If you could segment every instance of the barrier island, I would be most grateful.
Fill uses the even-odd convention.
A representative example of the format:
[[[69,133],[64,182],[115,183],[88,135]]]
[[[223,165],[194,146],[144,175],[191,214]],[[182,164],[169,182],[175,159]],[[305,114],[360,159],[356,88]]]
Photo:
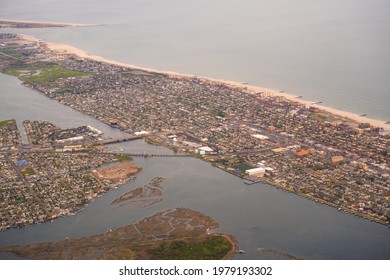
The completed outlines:
[[[207,78],[142,68],[89,55],[81,50],[65,45],[48,43],[29,37],[12,34],[0,34],[0,72],[18,77],[24,84],[45,96],[136,136],[143,136],[153,143],[166,146],[178,152],[193,155],[211,163],[215,166],[242,178],[248,183],[265,182],[294,193],[380,223],[388,225],[390,218],[390,149],[389,124],[346,112],[339,111],[280,92],[267,89]]]

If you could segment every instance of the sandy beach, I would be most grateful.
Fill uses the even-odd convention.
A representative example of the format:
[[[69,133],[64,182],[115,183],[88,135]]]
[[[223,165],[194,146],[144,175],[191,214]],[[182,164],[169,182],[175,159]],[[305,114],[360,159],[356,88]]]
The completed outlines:
[[[215,82],[223,83],[245,89],[252,93],[258,93],[267,94],[271,96],[281,96],[290,101],[297,102],[306,106],[314,107],[336,116],[352,124],[363,123],[369,123],[373,126],[382,128],[386,131],[390,131],[390,124],[385,124],[384,120],[373,119],[353,113],[336,109],[318,104],[314,104],[314,101],[304,100],[292,94],[258,86],[247,85],[239,82],[217,79],[206,77],[196,76],[199,78]],[[154,69],[123,63],[93,55],[88,54],[82,50],[69,45],[55,43],[43,42],[46,47],[59,54],[70,54],[75,55],[81,58],[89,59],[124,67],[129,67],[135,69],[178,77],[194,77],[194,75],[185,74],[169,71],[165,71]],[[22,35],[25,40],[37,41],[37,39],[30,36]]]
[[[32,24],[45,25],[49,25],[65,27],[79,27],[92,26],[96,26],[93,24],[86,24],[70,23],[54,22],[36,21],[32,21],[16,20],[0,19],[0,22],[8,23],[13,24],[11,23],[18,24]]]

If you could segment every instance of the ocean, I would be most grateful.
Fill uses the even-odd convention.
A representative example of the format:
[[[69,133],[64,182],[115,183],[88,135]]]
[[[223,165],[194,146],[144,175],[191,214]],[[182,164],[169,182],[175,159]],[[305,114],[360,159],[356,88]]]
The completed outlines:
[[[34,0],[27,5],[21,0],[1,0],[0,18],[6,19],[98,24],[92,27],[8,30],[0,32],[14,31],[35,36],[47,41],[68,44],[84,50],[90,54],[138,66],[241,82],[287,92],[315,102],[322,101],[322,105],[351,112],[386,121],[390,120],[390,43],[390,0],[332,0],[328,1],[248,0],[200,0],[194,1],[162,0],[115,0],[111,1],[95,0],[64,1]]]
[[[213,0],[182,1],[174,0],[80,0],[76,1],[36,0],[27,2],[20,0],[0,0],[0,18],[6,19],[98,24],[90,27],[7,30],[1,32],[19,32],[37,37],[46,41],[68,44],[105,58],[139,66],[243,82],[284,91],[315,101],[322,101],[323,105],[358,113],[367,113],[369,117],[390,120],[390,78],[390,30],[390,1],[338,0],[321,1],[315,0],[255,0],[227,1]],[[92,202],[86,209],[75,215],[58,219],[52,222],[0,232],[0,246],[59,240],[69,237],[74,238],[100,233],[145,217],[167,208],[186,207],[199,211],[217,220],[220,226],[218,231],[230,233],[237,238],[239,245],[248,254],[237,254],[234,259],[278,259],[291,255],[306,259],[390,259],[390,240],[389,229],[383,226],[264,184],[248,186],[239,179],[200,160],[192,158],[136,158],[135,163],[143,168],[137,179],[109,192]],[[25,119],[50,121],[62,127],[72,127],[85,124],[94,126],[103,131],[107,137],[116,137],[123,133],[45,97],[21,85],[16,78],[0,74],[0,119],[15,118],[19,125]],[[133,188],[143,185],[155,176],[164,176],[164,201],[142,210],[132,205],[117,207],[111,205],[111,201]],[[113,145],[127,152],[172,153],[167,149],[146,144],[142,140]],[[0,254],[0,259],[14,257]]]

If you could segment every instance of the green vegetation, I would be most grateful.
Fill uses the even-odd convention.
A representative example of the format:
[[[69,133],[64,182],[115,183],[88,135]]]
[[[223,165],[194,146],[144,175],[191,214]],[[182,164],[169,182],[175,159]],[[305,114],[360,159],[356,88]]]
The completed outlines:
[[[0,48],[0,52],[1,52],[5,54],[13,57],[19,59],[23,57],[24,56],[20,54],[15,51],[15,50],[7,48]]]
[[[190,151],[185,152],[191,156],[195,157],[196,158],[203,159],[204,157],[204,155],[201,155],[197,153]]]
[[[8,68],[3,71],[6,74],[15,76],[22,80],[27,82],[34,83],[44,86],[49,84],[60,78],[77,77],[83,76],[94,75],[94,73],[83,72],[70,70],[58,65],[54,64],[48,65],[34,66],[28,67],[24,66],[20,67]]]
[[[116,156],[116,159],[121,162],[124,161],[128,161],[132,160],[132,157],[131,157],[127,155],[120,155]]]
[[[326,116],[319,114],[317,114],[316,117],[320,118],[319,119],[325,120],[328,118]]]
[[[74,87],[68,85],[64,85],[66,86],[63,86],[56,90],[57,95],[58,94],[62,94],[68,92],[72,92],[74,89]]]
[[[152,250],[152,255],[154,259],[173,260],[214,260],[223,259],[229,252],[232,248],[231,243],[227,239],[222,236],[209,236],[206,240],[199,242],[187,242],[180,240],[169,243],[163,243],[158,247]]]
[[[160,144],[159,142],[149,137],[144,137],[144,141],[152,145],[159,146]]]
[[[35,172],[30,168],[25,169],[20,171],[23,176],[31,175],[35,175]]]
[[[240,163],[233,166],[236,169],[240,170],[241,172],[245,172],[246,170],[254,168],[254,167],[248,164],[244,163]]]
[[[3,120],[5,121],[0,121],[0,129],[1,129],[6,126],[11,122],[15,120]]]

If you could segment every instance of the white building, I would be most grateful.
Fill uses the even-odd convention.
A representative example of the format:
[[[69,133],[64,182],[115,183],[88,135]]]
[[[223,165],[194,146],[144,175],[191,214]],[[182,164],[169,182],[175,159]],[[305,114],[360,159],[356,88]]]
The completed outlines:
[[[262,140],[266,140],[270,138],[264,135],[258,134],[252,134],[251,136],[257,139]]]
[[[250,176],[257,175],[264,175],[265,171],[265,169],[260,167],[261,168],[255,168],[246,170],[245,173]]]
[[[103,133],[103,132],[91,126],[87,126],[89,130],[90,130],[95,133],[99,135],[102,135]]]
[[[145,135],[149,133],[146,131],[138,131],[140,132],[136,132],[133,134],[138,136],[141,135]]]

